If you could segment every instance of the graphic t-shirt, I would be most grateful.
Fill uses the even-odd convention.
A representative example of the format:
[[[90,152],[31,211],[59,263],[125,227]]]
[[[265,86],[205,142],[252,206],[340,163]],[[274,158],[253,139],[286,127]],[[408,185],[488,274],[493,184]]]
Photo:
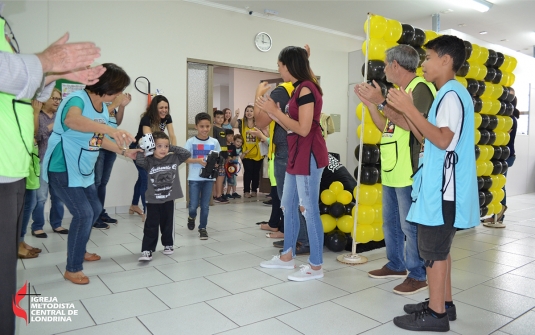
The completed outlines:
[[[140,138],[143,136],[143,126],[151,127],[151,124],[150,119],[148,115],[146,115],[141,118],[137,133],[135,139],[136,139],[136,143],[138,143]],[[172,119],[171,115],[167,114],[165,118],[161,119],[160,120],[159,126],[159,130],[163,132],[166,129],[167,125],[172,123]]]
[[[328,156],[329,160],[329,164],[324,168],[321,179],[320,184],[320,192],[326,189],[328,189],[332,182],[339,181],[344,185],[344,189],[353,193],[354,188],[357,186],[357,182],[351,173],[350,174],[346,167],[342,165],[338,159],[329,153]]]
[[[213,128],[213,137],[219,142],[221,149],[221,156],[226,159],[228,156],[227,149],[227,145],[225,129],[221,127],[214,125]]]
[[[202,140],[195,136],[188,139],[184,147],[187,150],[191,153],[191,158],[202,158],[204,161],[208,155],[211,151],[222,151],[218,141],[212,137]],[[202,167],[202,165],[198,163],[189,164],[188,180],[195,181],[214,181],[213,179],[203,178],[199,176]]]

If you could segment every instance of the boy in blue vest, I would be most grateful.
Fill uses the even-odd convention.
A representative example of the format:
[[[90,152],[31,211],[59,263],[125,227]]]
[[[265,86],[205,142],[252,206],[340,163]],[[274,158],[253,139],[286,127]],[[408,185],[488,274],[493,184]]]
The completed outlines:
[[[433,83],[439,89],[426,121],[413,105],[411,92],[390,89],[386,102],[399,111],[406,117],[412,130],[417,128],[425,139],[423,155],[420,159],[420,166],[413,178],[412,205],[406,220],[418,224],[418,246],[419,252],[425,263],[429,287],[429,299],[421,303],[404,305],[404,311],[409,314],[394,318],[394,324],[400,328],[416,331],[439,331],[444,332],[450,330],[449,321],[456,320],[456,312],[451,293],[451,262],[450,249],[457,228],[470,228],[479,224],[479,209],[475,163],[474,142],[474,110],[472,100],[468,92],[455,78],[455,74],[465,60],[466,56],[463,40],[451,35],[444,35],[426,43],[426,59],[422,65],[425,79]]]

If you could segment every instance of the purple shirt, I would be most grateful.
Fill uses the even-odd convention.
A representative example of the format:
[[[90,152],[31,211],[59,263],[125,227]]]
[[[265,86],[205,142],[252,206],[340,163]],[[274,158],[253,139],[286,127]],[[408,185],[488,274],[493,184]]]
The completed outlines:
[[[41,111],[38,116],[39,120],[39,127],[37,131],[36,140],[38,144],[38,153],[40,161],[42,161],[48,145],[48,140],[52,132],[51,130],[48,130],[48,126],[54,123],[56,114],[51,118],[45,113]]]

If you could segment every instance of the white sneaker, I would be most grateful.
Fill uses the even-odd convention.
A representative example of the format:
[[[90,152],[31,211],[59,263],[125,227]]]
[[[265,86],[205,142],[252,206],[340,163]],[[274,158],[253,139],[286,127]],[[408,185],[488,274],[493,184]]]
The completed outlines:
[[[295,262],[293,259],[290,261],[283,261],[280,259],[280,255],[275,255],[271,260],[260,262],[260,266],[264,268],[281,269],[294,269],[295,267]]]
[[[302,265],[300,266],[300,270],[288,276],[288,280],[297,281],[305,281],[322,278],[324,277],[324,274],[322,269],[318,270],[314,270],[309,266],[311,265],[305,264],[307,265]]]
[[[141,257],[138,258],[138,261],[151,261],[152,259],[152,252],[150,251],[143,251]]]
[[[165,246],[164,249],[163,254],[166,255],[170,255],[174,253],[174,251],[173,246]]]

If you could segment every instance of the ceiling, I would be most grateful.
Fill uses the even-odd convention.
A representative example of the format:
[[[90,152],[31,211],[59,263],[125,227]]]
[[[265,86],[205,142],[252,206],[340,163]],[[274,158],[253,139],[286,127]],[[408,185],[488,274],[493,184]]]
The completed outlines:
[[[432,15],[440,12],[440,30],[454,29],[490,43],[501,45],[522,53],[532,56],[535,43],[535,0],[488,0],[494,4],[488,12],[483,13],[466,8],[459,4],[466,0],[344,0],[317,1],[289,0],[280,1],[274,0],[247,0],[243,1],[221,0],[195,1],[191,2],[211,2],[241,11],[253,11],[254,15],[264,15],[264,9],[278,11],[276,17],[289,20],[321,27],[352,35],[357,38],[365,38],[363,27],[368,12],[380,15],[427,30],[432,28]],[[486,35],[480,35],[480,31],[488,31]]]

